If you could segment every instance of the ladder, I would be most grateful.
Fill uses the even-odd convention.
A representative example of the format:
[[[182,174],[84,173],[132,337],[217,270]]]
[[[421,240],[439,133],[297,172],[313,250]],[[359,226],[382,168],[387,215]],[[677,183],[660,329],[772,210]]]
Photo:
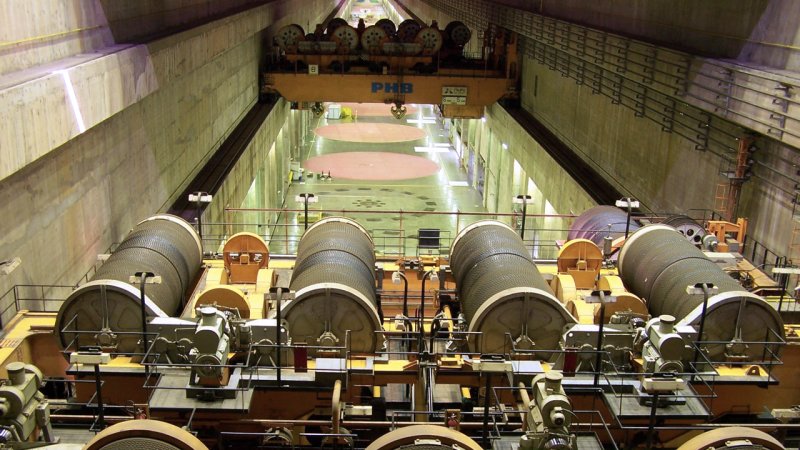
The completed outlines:
[[[714,211],[719,215],[722,220],[731,220],[732,218],[728,216],[729,212],[728,207],[730,203],[730,184],[727,182],[717,184],[714,199]]]

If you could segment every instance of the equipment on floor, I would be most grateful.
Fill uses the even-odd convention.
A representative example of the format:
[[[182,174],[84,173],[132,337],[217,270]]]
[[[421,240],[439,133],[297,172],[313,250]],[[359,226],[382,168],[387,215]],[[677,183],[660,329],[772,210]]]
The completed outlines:
[[[752,428],[736,426],[724,427],[704,432],[690,439],[680,446],[677,450],[723,450],[732,448],[749,449],[782,450],[785,448],[778,440],[764,432]]]
[[[44,378],[42,373],[36,366],[19,362],[12,362],[5,367],[9,378],[8,383],[0,386],[0,448],[10,448],[15,449],[34,448],[57,442],[53,434],[50,419],[50,409],[48,401],[39,390],[43,383]],[[36,439],[40,432],[42,440]]]
[[[246,232],[242,232],[233,235],[226,242],[223,248],[223,255],[224,265],[228,278],[229,283],[255,284],[258,279],[259,270],[267,266],[269,262],[269,251],[267,245],[261,237],[253,233]]]
[[[703,240],[707,233],[703,225],[691,218],[685,215],[671,215],[664,220],[661,224],[671,226],[686,237],[691,242],[698,247],[703,244]]]
[[[483,450],[479,444],[463,433],[442,426],[432,425],[414,425],[398,428],[383,435],[373,441],[365,450],[464,450]]]
[[[531,383],[533,394],[533,402],[528,396],[524,384],[520,383],[523,404],[527,413],[525,417],[526,424],[525,433],[520,439],[519,447],[523,450],[577,450],[576,436],[569,431],[574,416],[571,403],[562,386],[563,374],[557,371],[551,371],[536,376]]]

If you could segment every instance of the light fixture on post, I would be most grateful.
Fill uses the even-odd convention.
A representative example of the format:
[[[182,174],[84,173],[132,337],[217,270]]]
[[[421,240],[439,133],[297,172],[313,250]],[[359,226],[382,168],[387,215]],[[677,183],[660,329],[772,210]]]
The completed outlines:
[[[404,287],[403,292],[402,322],[405,331],[411,331],[411,322],[409,318],[408,307],[408,280],[404,273],[397,271],[393,272],[392,277],[392,283],[396,285],[403,283]],[[410,352],[411,346],[411,342],[408,334],[403,334],[403,344],[405,351]]]
[[[202,246],[203,239],[202,228],[202,223],[201,219],[202,213],[202,204],[209,204],[212,202],[213,196],[206,192],[198,191],[188,195],[188,200],[191,202],[195,202],[196,208],[196,215],[197,230],[200,241]]]
[[[523,204],[521,230],[520,234],[522,241],[524,238],[526,219],[527,206],[531,201],[531,195],[521,194],[516,196],[511,200],[515,204]]]
[[[616,296],[611,295],[611,290],[595,290],[589,295],[584,297],[584,302],[590,304],[596,303],[600,305],[598,331],[598,336],[596,348],[595,370],[594,377],[594,386],[598,387],[600,373],[602,369],[601,365],[603,333],[605,317],[605,305],[608,303],[616,303]]]
[[[100,365],[110,363],[110,353],[102,352],[100,348],[95,348],[91,347],[84,350],[70,353],[70,364],[81,364],[89,366],[93,366],[94,370],[96,391],[95,396],[98,410],[97,419],[93,428],[96,430],[105,428],[104,405],[102,398],[102,384],[100,373]]]
[[[633,208],[639,209],[640,205],[639,201],[633,199],[629,197],[615,201],[615,206],[627,209],[627,217],[625,235],[625,240],[628,237],[631,217],[631,212]]]
[[[147,372],[148,370],[145,364],[145,356],[148,352],[147,325],[146,317],[145,288],[145,284],[161,284],[162,280],[161,276],[157,276],[151,272],[143,272],[137,272],[129,278],[129,282],[134,285],[138,284],[140,289],[141,321],[142,319],[142,339],[143,347],[142,364]]]
[[[421,352],[424,342],[423,338],[424,334],[424,319],[425,291],[426,281],[430,278],[431,282],[436,282],[439,280],[437,270],[428,270],[423,274],[421,282],[421,291],[420,306],[419,310],[420,314],[419,333],[418,342],[418,351]]]
[[[308,230],[308,203],[318,203],[318,198],[312,193],[300,193],[294,198],[297,203],[304,203],[304,230]]]

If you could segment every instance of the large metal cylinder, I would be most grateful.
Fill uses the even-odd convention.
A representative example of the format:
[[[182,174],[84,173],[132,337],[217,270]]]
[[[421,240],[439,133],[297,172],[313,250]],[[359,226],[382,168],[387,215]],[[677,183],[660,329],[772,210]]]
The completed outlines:
[[[577,322],[553,295],[551,289],[541,275],[519,236],[507,225],[494,221],[481,221],[467,227],[459,233],[453,242],[450,253],[450,265],[457,284],[457,288],[463,312],[471,332],[480,332],[480,335],[472,335],[469,340],[471,351],[486,353],[501,353],[510,348],[510,341],[505,338],[509,332],[518,349],[553,350],[557,349],[565,326]],[[550,354],[541,354],[540,357],[549,358]]]
[[[374,245],[367,231],[354,221],[346,218],[333,217],[322,220],[309,227],[299,243],[297,256],[289,288],[295,291],[295,298],[283,309],[283,315],[288,323],[290,335],[295,342],[305,342],[309,345],[345,346],[345,337],[349,332],[350,348],[357,352],[370,352],[375,351],[379,338],[375,332],[381,329],[375,289],[375,262]]]
[[[413,425],[398,428],[383,435],[370,443],[366,450],[451,450],[455,449],[472,450],[481,450],[481,446],[468,436],[458,431],[438,425],[432,424],[428,425]]]
[[[118,352],[136,352],[139,336],[118,334],[141,332],[141,303],[139,285],[134,286],[129,283],[130,277],[139,272],[149,272],[161,277],[161,283],[145,285],[145,305],[148,316],[169,317],[178,313],[185,294],[195,278],[202,262],[202,252],[199,237],[190,224],[177,216],[163,214],[153,216],[139,223],[95,274],[91,281],[77,288],[63,303],[57,316],[56,333],[62,346],[72,343],[82,346],[89,345],[116,346]],[[73,343],[77,335],[80,339]]]
[[[177,426],[164,422],[146,419],[147,420],[131,420],[117,423],[107,428],[96,435],[87,443],[83,450],[113,450],[136,449],[179,450],[196,450],[207,449],[206,445],[191,433]]]
[[[619,259],[619,271],[623,281],[630,291],[646,300],[650,312],[652,316],[671,315],[679,321],[676,325],[692,325],[697,328],[700,322],[704,300],[702,295],[687,294],[687,287],[702,283],[710,283],[718,288],[718,293],[709,298],[702,341],[714,341],[729,342],[738,336],[744,341],[756,342],[775,341],[777,336],[784,336],[783,323],[776,310],[761,298],[747,291],[671,226],[663,225],[648,225],[630,236],[622,249]],[[721,361],[726,351],[725,344],[707,345],[711,361]],[[745,353],[753,359],[759,360],[763,357],[764,345],[750,344]]]
[[[627,213],[621,209],[613,206],[606,206],[602,205],[588,209],[575,219],[570,229],[568,236],[568,240],[578,239],[581,238],[590,240],[596,244],[599,248],[603,248],[603,239],[608,236],[615,240],[624,236],[628,220]],[[636,222],[631,220],[630,225],[629,234],[640,228]]]

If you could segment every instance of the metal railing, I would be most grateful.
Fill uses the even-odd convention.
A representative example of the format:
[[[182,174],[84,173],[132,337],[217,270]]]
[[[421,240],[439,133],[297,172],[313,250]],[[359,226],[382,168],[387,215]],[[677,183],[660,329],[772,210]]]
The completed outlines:
[[[379,257],[399,257],[425,254],[426,247],[419,245],[418,230],[422,228],[438,228],[440,232],[438,253],[447,255],[453,238],[467,226],[475,222],[488,219],[500,221],[519,231],[522,223],[522,212],[500,213],[455,211],[379,210],[328,209],[309,210],[309,225],[322,218],[332,216],[347,216],[362,224],[371,234]],[[246,231],[258,234],[268,242],[272,253],[289,255],[296,252],[297,244],[304,231],[305,218],[303,209],[275,208],[225,208],[225,216],[228,222],[220,223],[203,223],[203,238],[205,250],[215,252],[230,234]],[[556,241],[567,236],[569,225],[576,216],[569,214],[530,214],[526,216],[525,238],[524,242],[534,259],[555,259],[558,253]],[[262,213],[278,217],[274,222],[262,223],[247,221],[237,222],[237,214]]]
[[[491,57],[485,55],[481,52],[462,52],[462,58],[455,63],[446,60],[440,51],[435,55],[420,55],[352,53],[343,54],[337,53],[302,53],[292,54],[292,61],[282,60],[281,55],[274,54],[270,56],[270,66],[267,72],[262,76],[262,81],[268,85],[274,82],[273,74],[285,74],[304,75],[308,74],[308,64],[318,64],[326,59],[332,61],[330,68],[320,66],[320,74],[336,74],[343,75],[350,72],[351,65],[357,65],[360,70],[352,73],[364,74],[364,69],[373,68],[380,68],[380,64],[387,64],[390,69],[387,75],[442,77],[493,78],[506,78],[506,67],[499,67],[494,65]],[[407,61],[420,65],[422,60],[428,61],[427,70],[415,70],[411,67],[405,67]],[[443,69],[459,69],[458,73],[439,72]],[[382,75],[378,70],[367,72],[376,75]],[[391,70],[395,68],[400,70]]]
[[[63,302],[76,287],[75,285],[33,285],[23,284],[13,286],[0,297],[0,329],[4,328],[17,313],[22,310],[28,310],[42,312],[57,312]]]

